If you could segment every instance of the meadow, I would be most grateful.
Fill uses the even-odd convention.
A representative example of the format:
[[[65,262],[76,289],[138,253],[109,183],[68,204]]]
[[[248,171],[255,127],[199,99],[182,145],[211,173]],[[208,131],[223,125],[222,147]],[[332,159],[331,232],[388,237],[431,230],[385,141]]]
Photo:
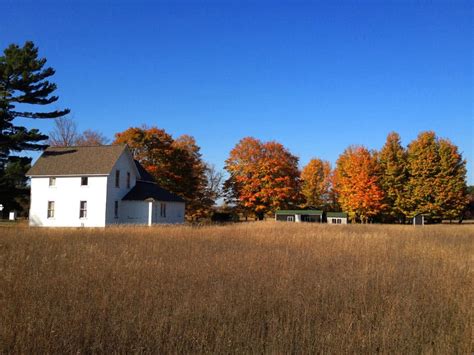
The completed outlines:
[[[188,226],[120,227],[101,229],[64,229],[0,228],[0,353],[107,353],[112,352],[131,353],[362,353],[472,353],[472,341],[472,272],[474,229],[473,225],[399,226],[365,225],[332,226],[267,222],[256,222],[231,225],[195,227]]]

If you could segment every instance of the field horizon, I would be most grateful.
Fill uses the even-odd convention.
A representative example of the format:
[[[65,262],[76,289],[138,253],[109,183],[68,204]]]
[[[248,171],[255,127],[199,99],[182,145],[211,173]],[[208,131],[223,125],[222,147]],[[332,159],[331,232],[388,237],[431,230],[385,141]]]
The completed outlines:
[[[112,227],[101,229],[0,228],[0,352],[12,353],[65,352],[139,352],[222,353],[394,352],[468,353],[472,352],[472,265],[474,225],[435,225],[419,227],[388,225],[355,225],[339,226],[283,223],[268,221],[215,226]]]

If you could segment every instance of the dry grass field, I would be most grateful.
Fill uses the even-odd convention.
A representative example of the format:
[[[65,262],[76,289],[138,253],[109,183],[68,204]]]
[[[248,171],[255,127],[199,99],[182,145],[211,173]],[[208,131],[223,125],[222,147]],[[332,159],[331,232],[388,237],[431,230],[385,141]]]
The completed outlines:
[[[472,353],[472,274],[474,226],[359,226],[298,225],[272,222],[261,222],[226,226],[83,229],[60,229],[0,228],[0,353],[74,352],[87,353],[133,352],[212,353],[355,353]]]

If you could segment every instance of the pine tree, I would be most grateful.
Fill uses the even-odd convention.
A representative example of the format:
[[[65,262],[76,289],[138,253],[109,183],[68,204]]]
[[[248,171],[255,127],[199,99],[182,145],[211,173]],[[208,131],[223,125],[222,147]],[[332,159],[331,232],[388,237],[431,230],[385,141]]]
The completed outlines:
[[[52,67],[45,68],[46,58],[38,59],[38,48],[31,42],[26,42],[22,48],[13,43],[4,50],[4,54],[0,58],[0,195],[2,199],[1,203],[8,209],[19,208],[15,200],[27,194],[26,181],[24,176],[32,159],[22,157],[12,156],[12,154],[28,150],[42,150],[46,146],[40,143],[48,137],[40,133],[38,129],[29,129],[15,124],[14,120],[21,117],[26,118],[41,119],[61,117],[69,113],[69,109],[44,112],[21,111],[25,104],[32,105],[48,105],[57,101],[58,96],[51,96],[56,89],[56,85],[47,79],[56,73]]]
[[[404,208],[406,197],[406,188],[408,179],[407,160],[407,154],[400,141],[400,137],[397,132],[393,132],[388,135],[385,144],[378,155],[378,159],[380,167],[380,185],[385,194],[384,201],[385,209],[384,213],[388,215],[389,219],[403,221],[405,217],[404,212]]]

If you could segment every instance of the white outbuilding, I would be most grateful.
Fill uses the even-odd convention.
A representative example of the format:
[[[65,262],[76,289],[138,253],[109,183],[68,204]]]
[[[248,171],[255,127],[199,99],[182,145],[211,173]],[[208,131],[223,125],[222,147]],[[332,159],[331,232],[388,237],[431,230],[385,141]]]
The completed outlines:
[[[348,220],[348,214],[343,212],[327,212],[326,216],[328,225],[329,224],[347,224]]]
[[[126,145],[108,145],[104,146],[72,147],[51,147],[46,149],[26,175],[31,178],[31,201],[29,215],[30,226],[63,227],[101,227],[117,224],[145,224],[150,225],[160,223],[183,223],[185,215],[185,204],[182,198],[160,187],[139,163],[133,159],[131,152]]]

